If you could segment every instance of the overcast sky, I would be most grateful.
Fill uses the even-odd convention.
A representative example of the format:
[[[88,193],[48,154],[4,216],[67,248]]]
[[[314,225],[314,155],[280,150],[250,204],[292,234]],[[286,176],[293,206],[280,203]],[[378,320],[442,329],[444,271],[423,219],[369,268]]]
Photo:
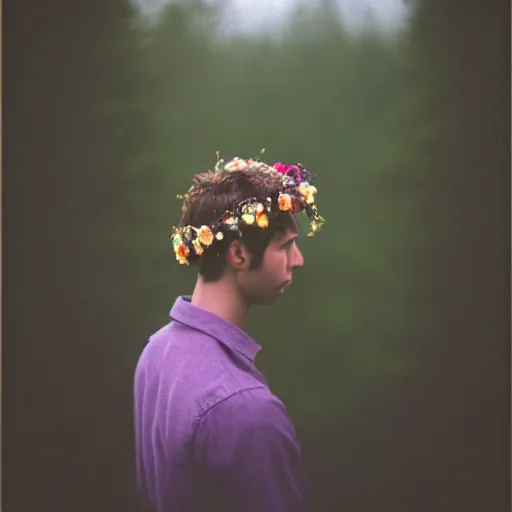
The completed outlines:
[[[273,26],[286,19],[292,9],[298,5],[299,0],[223,0],[227,6],[225,23],[227,31],[242,32],[258,32]],[[406,20],[407,11],[403,0],[335,0],[347,24],[356,27],[363,21],[366,11],[370,10],[378,21],[388,29],[402,27]],[[133,0],[135,4],[141,6],[142,10],[152,14],[162,6],[175,0]],[[307,0],[307,4],[311,4],[317,0]],[[211,3],[215,3],[219,0],[206,0]]]

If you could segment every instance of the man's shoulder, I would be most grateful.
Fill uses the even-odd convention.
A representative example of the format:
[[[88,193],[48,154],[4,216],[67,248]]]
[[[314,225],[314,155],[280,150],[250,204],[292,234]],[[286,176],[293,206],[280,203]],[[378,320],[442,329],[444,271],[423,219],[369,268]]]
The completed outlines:
[[[209,335],[203,332],[194,329],[175,321],[171,321],[152,334],[148,339],[139,359],[139,363],[156,359],[162,364],[167,364],[182,363],[185,359],[198,360],[212,355],[212,352],[218,353],[218,348]]]
[[[249,387],[234,392],[205,411],[200,420],[211,428],[226,428],[240,430],[251,429],[259,427],[270,427],[287,428],[291,425],[288,413],[282,401],[273,394],[268,387],[261,385]]]
[[[265,395],[266,386],[255,378],[251,373],[237,365],[224,347],[214,338],[206,333],[195,330],[178,322],[172,322],[151,336],[139,360],[136,379],[144,385],[151,381],[159,388],[160,392],[172,397],[176,397],[176,401],[167,402],[176,406],[188,404],[191,414],[198,419],[211,409],[225,402],[228,407],[239,402],[238,394],[261,388],[260,394],[255,398],[258,403]]]

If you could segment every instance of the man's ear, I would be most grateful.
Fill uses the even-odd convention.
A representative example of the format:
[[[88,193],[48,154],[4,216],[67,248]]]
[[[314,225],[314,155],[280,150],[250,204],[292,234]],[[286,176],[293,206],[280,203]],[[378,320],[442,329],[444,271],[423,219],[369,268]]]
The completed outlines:
[[[227,256],[227,260],[230,265],[236,270],[243,270],[248,268],[250,261],[250,255],[246,248],[240,240],[234,240],[230,245],[228,249]]]

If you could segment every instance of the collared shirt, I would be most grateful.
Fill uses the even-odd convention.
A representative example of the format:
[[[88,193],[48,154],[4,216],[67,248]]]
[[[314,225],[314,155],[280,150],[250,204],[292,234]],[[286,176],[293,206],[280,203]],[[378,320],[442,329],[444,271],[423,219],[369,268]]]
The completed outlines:
[[[171,322],[151,337],[140,358],[135,373],[135,419],[137,478],[142,501],[148,510],[159,512],[185,512],[211,510],[254,512],[296,512],[306,510],[310,492],[309,483],[302,466],[300,449],[293,426],[284,405],[270,390],[263,376],[254,366],[254,359],[260,348],[242,329],[218,316],[193,306],[188,299],[179,296],[171,311]]]

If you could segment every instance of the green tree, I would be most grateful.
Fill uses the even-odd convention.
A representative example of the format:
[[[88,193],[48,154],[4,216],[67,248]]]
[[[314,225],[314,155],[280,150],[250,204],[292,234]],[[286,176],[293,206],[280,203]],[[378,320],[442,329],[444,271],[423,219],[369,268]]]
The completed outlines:
[[[148,222],[140,236],[133,236],[134,249],[145,255],[160,252],[161,243],[179,217],[180,206],[173,194],[187,190],[192,174],[213,164],[216,149],[227,155],[252,155],[265,145],[269,160],[299,160],[318,174],[319,203],[327,222],[324,233],[302,245],[307,261],[307,271],[297,273],[296,283],[279,308],[254,315],[248,329],[266,348],[259,361],[273,384],[285,397],[298,422],[307,426],[310,417],[331,419],[384,381],[398,383],[412,372],[414,361],[406,343],[413,334],[418,313],[409,299],[415,283],[415,269],[409,258],[415,246],[418,223],[416,200],[426,169],[424,153],[433,127],[420,119],[427,90],[414,73],[409,50],[403,39],[393,38],[369,29],[361,34],[351,34],[332,16],[332,6],[328,4],[296,14],[276,37],[248,36],[225,37],[214,27],[220,27],[215,10],[198,2],[189,7],[173,5],[166,10],[159,23],[147,33],[146,69],[150,90],[149,126],[150,140],[144,152],[147,168],[154,168],[155,188],[149,196],[138,192],[138,204],[145,204]],[[194,273],[173,264],[156,271],[144,284],[151,289],[147,321],[165,313],[175,295],[192,290]],[[316,396],[335,385],[342,389],[336,396],[319,402]]]

